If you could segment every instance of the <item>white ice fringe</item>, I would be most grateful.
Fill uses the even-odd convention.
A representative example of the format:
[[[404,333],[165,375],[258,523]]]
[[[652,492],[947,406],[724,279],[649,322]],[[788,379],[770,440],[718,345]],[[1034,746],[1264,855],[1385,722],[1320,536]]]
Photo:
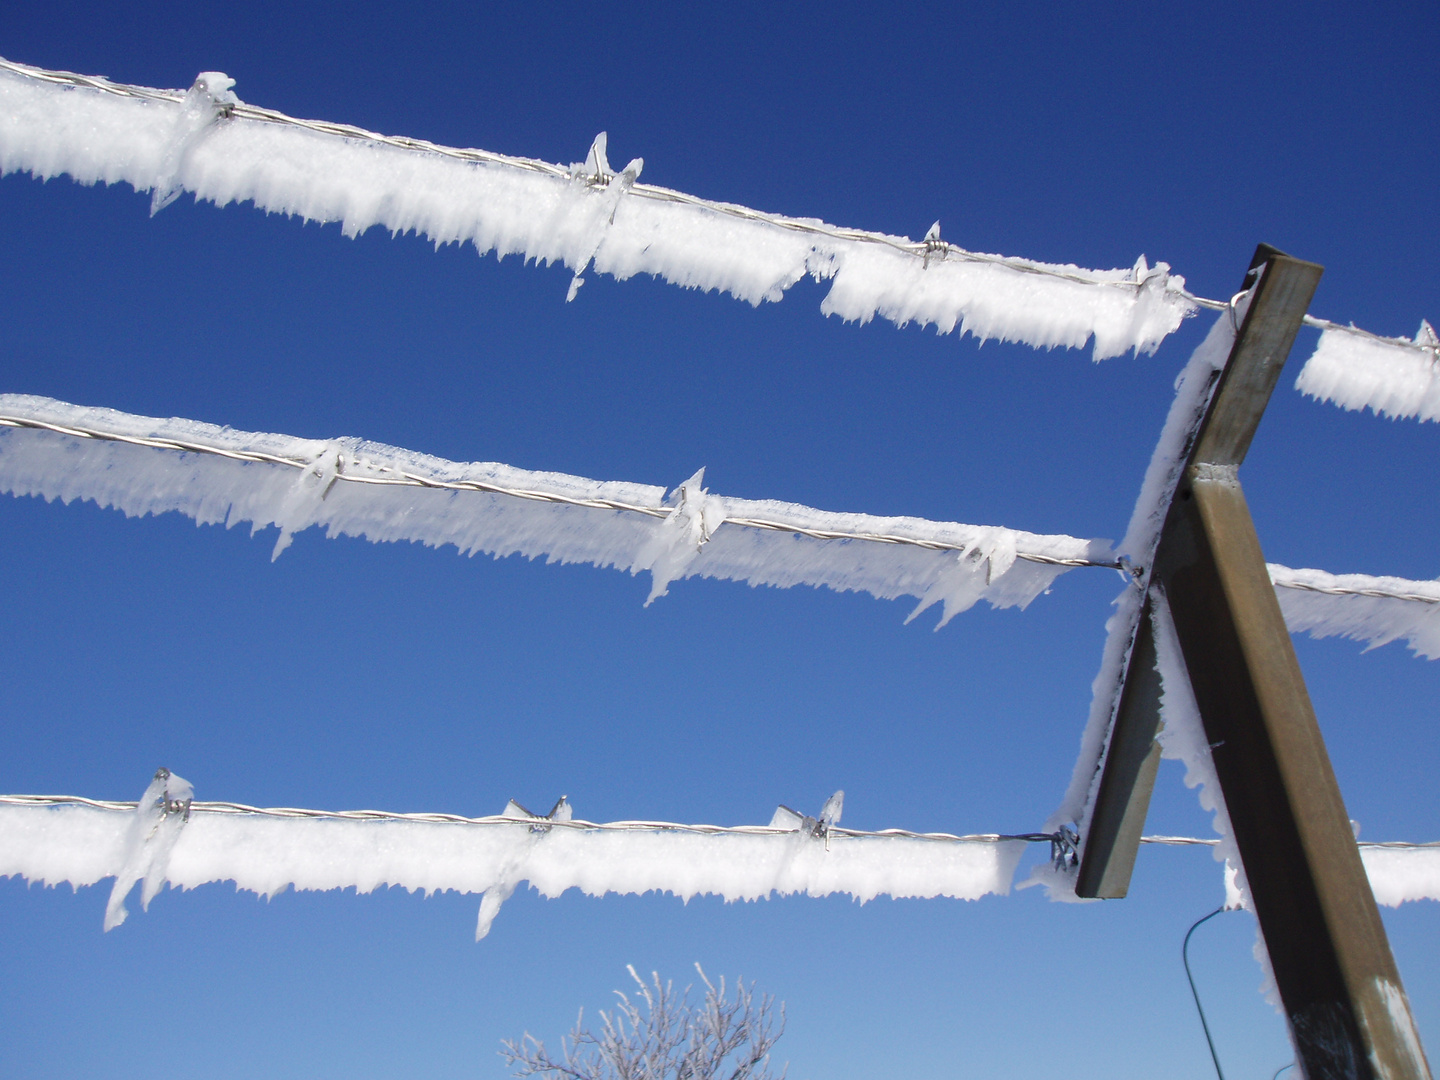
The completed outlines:
[[[305,469],[82,438],[35,429],[0,428],[0,492],[68,501],[84,499],[137,516],[176,510],[203,524],[279,526],[275,555],[286,549],[292,534],[312,525],[324,526],[328,535],[455,546],[463,553],[515,554],[653,573],[652,600],[679,578],[706,577],[785,587],[802,584],[868,592],[879,598],[918,597],[922,607],[943,599],[946,617],[981,598],[996,608],[1025,607],[1069,567],[1025,560],[1025,554],[1072,559],[1104,559],[1110,554],[1106,543],[954,523],[826,512],[793,504],[713,496],[702,487],[703,469],[667,499],[664,487],[592,480],[489,463],[462,464],[356,439],[321,441],[239,431],[187,420],[161,420],[20,395],[0,395],[0,414],[130,436],[198,443],[224,450],[264,453],[309,462]],[[403,471],[446,482],[474,481],[577,499],[614,501],[654,510],[656,515],[560,504],[492,493],[344,481],[341,475],[396,479]],[[953,545],[958,551],[862,540],[817,538],[726,523],[726,518],[752,518],[823,531],[879,533]]]
[[[1440,340],[1429,323],[1423,321],[1413,339],[1388,340],[1340,329],[1323,331],[1316,349],[1297,378],[1296,388],[1307,395],[1349,410],[1373,409],[1377,415],[1398,418],[1418,417],[1422,421],[1440,421]]]
[[[1416,654],[1427,659],[1440,659],[1440,581],[1415,581],[1402,578],[1356,574],[1336,575],[1313,569],[1293,569],[1276,564],[1267,564],[1286,622],[1292,632],[1307,632],[1315,638],[1338,636],[1367,643],[1367,651],[1398,639],[1404,639]]]
[[[222,880],[269,898],[286,890],[356,889],[359,894],[394,885],[414,891],[483,894],[478,936],[483,936],[503,900],[524,881],[550,899],[574,887],[591,896],[668,892],[683,899],[716,894],[728,901],[765,899],[775,895],[850,895],[863,903],[879,896],[971,899],[1008,892],[1024,841],[970,842],[830,834],[822,840],[800,832],[688,832],[672,829],[604,829],[573,822],[534,829],[531,819],[474,824],[383,820],[379,821],[210,813],[197,810],[172,846],[162,879],[183,890]],[[80,805],[30,806],[0,804],[0,876],[15,875],[32,882],[86,886],[125,871],[132,813]]]
[[[1248,307],[1248,296],[1240,300],[1233,320],[1229,312],[1221,313],[1176,379],[1176,394],[1151,459],[1119,553],[1137,567],[1151,567],[1164,520],[1195,433],[1207,407],[1235,337],[1235,326]],[[1100,781],[1100,769],[1140,615],[1146,582],[1131,582],[1116,599],[1114,612],[1106,624],[1106,639],[1100,669],[1092,685],[1092,703],[1072,777],[1061,804],[1046,822],[1047,831],[1075,822],[1084,836]]]
[[[222,72],[204,73],[189,95],[89,81],[121,92],[47,82],[40,70],[0,60],[0,173],[24,171],[42,179],[65,174],[82,183],[125,183],[151,193],[157,210],[182,190],[221,206],[239,202],[321,223],[338,222],[348,237],[378,225],[396,234],[414,232],[438,244],[470,242],[480,251],[563,264],[574,272],[568,298],[573,298],[587,266],[621,280],[646,272],[687,288],[724,291],[752,304],[777,300],[803,276],[832,283],[821,310],[861,323],[876,317],[1036,346],[1081,348],[1092,339],[1095,360],[1128,352],[1151,353],[1196,307],[1165,263],[1104,271],[965,252],[939,241],[936,228],[923,243],[715,203],[639,182],[640,159],[614,175],[605,160],[603,134],[584,163],[566,167],[476,151],[455,153],[410,139],[401,146],[360,130],[300,122],[237,103]]]

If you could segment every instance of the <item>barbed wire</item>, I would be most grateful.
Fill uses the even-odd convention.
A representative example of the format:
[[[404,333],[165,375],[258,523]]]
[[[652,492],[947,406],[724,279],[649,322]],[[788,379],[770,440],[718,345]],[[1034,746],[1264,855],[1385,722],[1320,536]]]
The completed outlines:
[[[270,818],[408,822],[428,824],[478,826],[533,826],[539,824],[548,828],[606,832],[662,831],[714,835],[793,835],[798,829],[751,825],[725,826],[642,820],[627,820],[599,823],[580,819],[558,820],[491,815],[476,817],[442,813],[410,813],[374,810],[337,811],[287,807],[262,808],[228,801],[193,801],[188,805],[191,815],[261,816]],[[920,832],[902,829],[858,830],[830,825],[828,835],[860,839],[904,839],[950,843],[999,843],[1021,841],[1029,843],[1056,843],[1057,833],[1001,833],[955,834],[940,832]],[[39,807],[73,805],[120,813],[135,811],[136,801],[96,800],[79,795],[0,795],[0,805]],[[1142,836],[1141,843],[1174,846],[1215,846],[1219,839],[1161,835]],[[1400,841],[1374,842],[1357,842],[1363,848],[1410,849],[1440,849],[1440,841],[1419,843]]]
[[[658,519],[667,517],[675,508],[596,498],[583,498],[532,488],[509,487],[478,480],[446,481],[359,457],[351,463],[394,475],[380,476],[336,470],[335,481],[384,486],[401,486],[485,493],[578,507],[636,513]],[[188,440],[128,434],[72,425],[65,425],[10,413],[0,415],[0,426],[53,432],[70,437],[190,453],[213,455],[242,462],[278,465],[302,470],[313,466],[315,461],[254,450],[241,450]],[[746,528],[783,532],[820,540],[846,540],[910,546],[936,551],[968,551],[967,544],[888,533],[820,529],[772,519],[727,515],[723,522]],[[1440,595],[1365,586],[1326,586],[1284,578],[1272,581],[1276,587],[1336,596],[1355,596],[1428,604],[1440,604]],[[1121,559],[1069,558],[1019,550],[1016,558],[1042,564],[1070,567],[1095,567],[1119,570],[1135,577],[1135,568]]]
[[[405,486],[446,490],[479,492],[571,506],[636,513],[655,518],[669,517],[675,507],[653,506],[608,499],[582,498],[538,489],[509,487],[478,480],[447,481],[365,459],[355,459],[353,463],[395,475],[380,476],[336,470],[335,481],[382,486]],[[279,465],[303,470],[314,465],[315,461],[264,452],[222,447],[186,440],[132,435],[86,427],[64,425],[12,414],[0,414],[0,426],[49,431],[71,437],[192,453],[213,455],[244,462]],[[910,537],[902,534],[822,529],[771,519],[727,515],[724,523],[760,530],[784,532],[821,540],[853,540],[919,547],[927,550],[964,552],[971,549],[964,543]],[[1042,564],[1075,567],[1089,566],[1122,569],[1119,560],[1059,557],[1037,552],[1018,551],[1017,558]]]
[[[1015,272],[1044,276],[1083,285],[1138,291],[1148,286],[1154,275],[1135,273],[1130,280],[1102,278],[1027,259],[971,251],[935,237],[917,241],[876,232],[832,225],[815,219],[800,219],[756,210],[737,204],[707,199],[636,180],[627,192],[641,198],[691,206],[729,217],[761,223],[792,232],[822,236],[829,239],[880,245],[923,260],[926,266],[932,260],[955,260],[1002,266]],[[296,118],[279,111],[243,103],[222,105],[221,116],[283,126],[476,164],[501,166],[566,180],[575,178],[570,168],[537,159],[503,154],[472,148],[455,148],[411,137],[386,135],[349,124]],[[0,70],[54,85],[88,89],[115,96],[177,104],[184,101],[184,91],[151,88],[60,70],[44,69],[0,58]],[[1350,334],[1392,346],[1424,352],[1440,365],[1440,349],[1402,337],[1388,337],[1306,314],[1305,324],[1319,329]],[[1165,289],[1195,305],[1212,310],[1226,310],[1232,303],[1197,295],[1166,276]],[[614,177],[611,173],[588,178],[593,185],[606,186]]]

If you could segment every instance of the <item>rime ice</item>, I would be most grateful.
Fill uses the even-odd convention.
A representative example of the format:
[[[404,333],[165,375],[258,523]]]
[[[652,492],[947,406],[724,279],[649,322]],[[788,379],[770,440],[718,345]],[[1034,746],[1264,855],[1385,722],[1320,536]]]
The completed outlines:
[[[637,182],[644,161],[636,157],[618,174],[610,173],[604,134],[596,139],[585,162],[572,168],[491,154],[475,161],[353,137],[232,115],[213,123],[217,107],[235,104],[226,77],[199,80],[190,95],[143,99],[45,83],[14,71],[0,71],[0,174],[23,170],[43,179],[66,174],[82,184],[127,182],[138,191],[150,191],[157,210],[183,190],[221,206],[246,200],[263,209],[321,223],[337,222],[348,237],[378,225],[396,234],[414,232],[438,244],[470,242],[479,251],[565,265],[574,273],[567,298],[574,299],[587,267],[620,280],[647,273],[686,288],[721,291],[752,304],[777,300],[804,276],[831,284],[821,310],[852,322],[881,318],[1046,348],[1080,348],[1093,341],[1094,359],[1152,351],[1196,309],[1166,265],[1140,260],[1130,269],[1096,270],[958,252],[934,240],[920,258],[909,238],[846,231],[813,219],[794,219],[712,204]]]

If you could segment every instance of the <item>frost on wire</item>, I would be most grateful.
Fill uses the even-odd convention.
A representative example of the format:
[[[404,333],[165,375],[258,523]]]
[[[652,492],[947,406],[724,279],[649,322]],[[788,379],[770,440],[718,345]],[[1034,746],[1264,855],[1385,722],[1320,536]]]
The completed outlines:
[[[358,439],[306,440],[284,435],[246,432],[183,419],[162,420],[22,395],[0,395],[0,492],[68,501],[84,499],[137,516],[176,511],[203,523],[278,528],[272,558],[281,555],[296,533],[317,525],[331,535],[454,546],[463,553],[515,554],[651,573],[650,603],[681,578],[706,577],[785,587],[801,584],[867,592],[879,598],[917,597],[910,619],[938,605],[940,626],[982,600],[997,608],[1025,607],[1071,567],[1044,559],[1112,566],[1115,555],[1107,541],[1038,534],[998,527],[822,511],[790,503],[716,496],[705,487],[703,468],[668,493],[659,486],[599,481],[490,463],[459,463]],[[1434,583],[1272,566],[1270,571],[1290,626],[1321,637],[1340,634],[1375,645],[1405,637],[1422,657],[1440,656],[1440,587]],[[1085,739],[1085,756],[1097,761],[1140,605],[1136,585],[1118,597]],[[1147,563],[1160,527],[1155,508],[1172,487],[1185,425],[1169,422],[1122,550],[1136,566]],[[1203,407],[1214,352],[1225,343],[1215,339],[1183,373],[1177,417],[1190,417]],[[206,447],[213,453],[151,447],[3,424],[28,422]],[[484,483],[530,495],[424,487],[398,482],[407,473],[438,483]],[[1076,813],[1094,779],[1080,770],[1062,813]],[[272,455],[295,465],[234,460],[224,453]],[[552,498],[624,504],[628,510],[545,501]],[[853,535],[827,538],[799,534],[801,530]],[[907,542],[862,539],[868,534]]]
[[[133,836],[153,826],[142,805],[136,812],[81,805],[0,805],[0,874],[50,885],[68,883],[77,888],[116,876],[119,900],[139,878],[145,881],[146,904],[163,883],[187,890],[210,882],[233,881],[237,888],[272,898],[289,888],[322,891],[354,887],[359,894],[394,885],[413,891],[483,894],[476,937],[484,937],[504,900],[524,882],[551,899],[574,887],[591,896],[664,892],[682,898],[716,894],[728,901],[765,899],[775,895],[849,895],[862,902],[881,896],[975,900],[992,893],[1008,893],[1025,841],[969,842],[831,833],[822,839],[803,830],[706,833],[663,828],[613,829],[536,822],[528,818],[471,823],[286,817],[195,811],[169,842],[163,864],[149,860],[137,879]]]
[[[305,440],[283,435],[245,432],[189,420],[148,418],[21,395],[0,395],[0,414],[121,434],[204,444],[224,450],[264,453],[310,463],[305,469],[82,438],[41,430],[0,427],[0,492],[62,500],[84,499],[137,516],[176,510],[200,523],[279,528],[274,555],[282,553],[295,533],[316,525],[337,536],[455,546],[464,554],[521,555],[652,573],[651,600],[679,578],[706,577],[783,587],[803,584],[867,592],[879,598],[916,597],[916,614],[935,604],[942,609],[941,624],[983,599],[996,608],[1025,607],[1070,567],[1028,560],[1025,554],[1067,559],[1105,558],[1107,543],[981,526],[830,512],[777,501],[719,497],[705,489],[702,469],[671,492],[660,486],[599,481],[490,463],[459,463],[358,439]],[[471,481],[582,500],[607,500],[650,510],[654,514],[570,505],[492,493],[337,481],[341,468],[346,475],[393,479],[407,472],[446,482]],[[815,538],[727,523],[727,518],[762,519],[823,531],[882,533],[960,548],[936,551],[919,545]]]
[[[1304,394],[1349,410],[1372,409],[1376,415],[1400,419],[1416,417],[1423,421],[1440,421],[1440,340],[1428,322],[1423,322],[1413,339],[1388,340],[1338,329],[1324,330],[1316,349],[1297,379],[1296,388]]]
[[[911,239],[837,228],[815,219],[786,218],[695,198],[637,182],[642,162],[636,159],[619,173],[610,173],[602,135],[585,161],[568,167],[475,152],[485,160],[465,160],[415,142],[400,147],[352,129],[349,134],[300,126],[240,106],[224,73],[205,72],[188,94],[134,88],[143,97],[45,81],[37,70],[10,63],[0,70],[0,174],[21,171],[43,179],[65,174],[84,184],[124,182],[151,196],[157,210],[184,190],[220,206],[238,202],[320,223],[338,222],[347,237],[380,225],[394,234],[414,232],[438,244],[471,243],[480,252],[564,265],[575,273],[568,296],[573,299],[587,267],[620,280],[647,273],[683,287],[724,292],[753,304],[777,300],[804,276],[831,284],[821,310],[849,321],[887,320],[1048,348],[1093,346],[1094,359],[1153,351],[1196,307],[1164,263],[1103,271],[965,253],[937,241],[918,244]]]

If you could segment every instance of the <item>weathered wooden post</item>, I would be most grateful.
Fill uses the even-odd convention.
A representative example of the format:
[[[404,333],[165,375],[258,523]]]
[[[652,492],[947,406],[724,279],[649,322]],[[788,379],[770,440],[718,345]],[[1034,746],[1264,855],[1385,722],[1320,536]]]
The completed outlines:
[[[1301,1067],[1308,1080],[1429,1080],[1430,1074],[1289,635],[1237,475],[1323,270],[1261,244],[1245,283],[1255,285],[1250,306],[1194,440],[1162,531],[1150,582],[1165,592]],[[1077,893],[1090,897],[1120,897],[1126,894],[1158,762],[1158,683],[1148,601],[1134,641],[1092,821],[1084,841]]]

